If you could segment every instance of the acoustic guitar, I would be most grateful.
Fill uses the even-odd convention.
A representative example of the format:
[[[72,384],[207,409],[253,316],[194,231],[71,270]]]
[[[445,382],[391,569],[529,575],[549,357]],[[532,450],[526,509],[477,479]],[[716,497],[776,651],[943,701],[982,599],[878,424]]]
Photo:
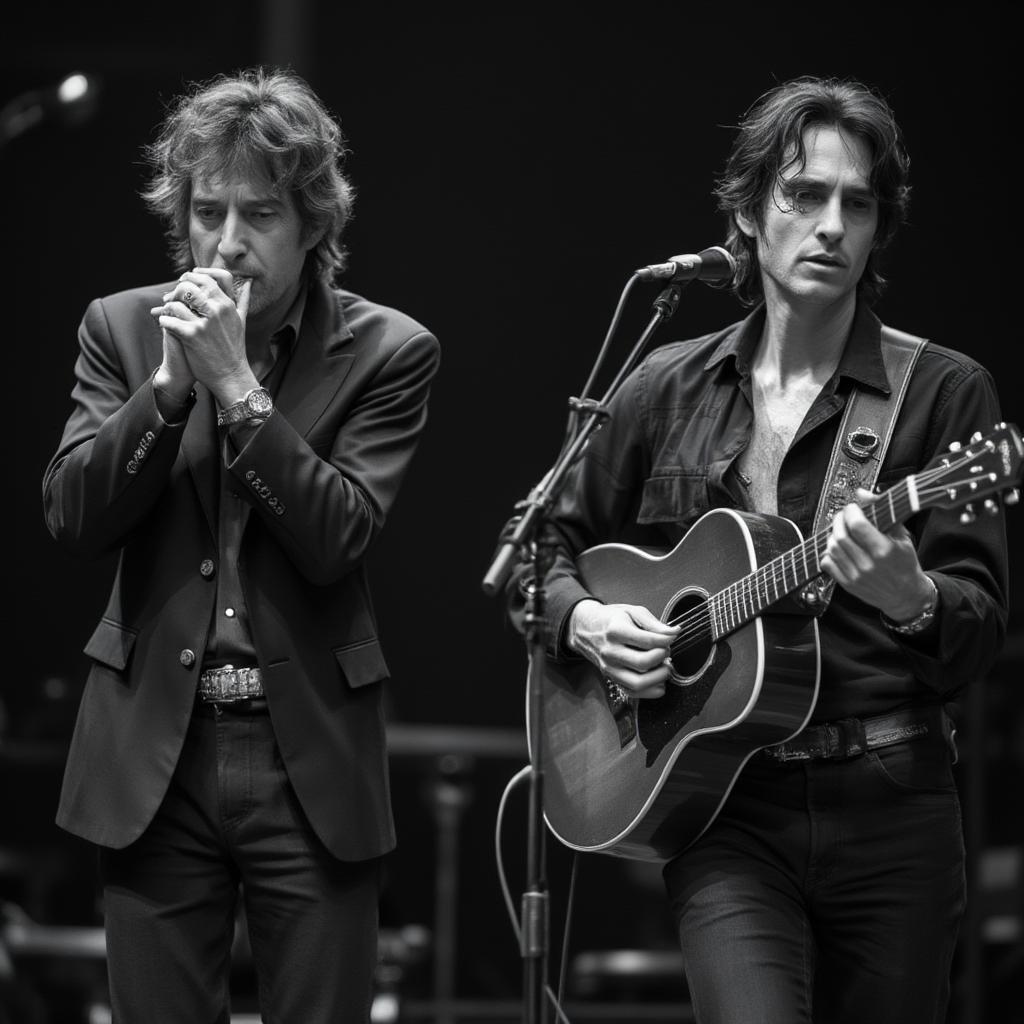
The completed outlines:
[[[825,579],[820,566],[830,531],[826,529],[808,538],[787,518],[716,508],[700,518],[672,551],[658,555],[624,544],[604,544],[582,551],[576,562],[586,589],[603,602],[644,605],[665,622],[682,626],[671,652],[671,673],[663,698],[631,699],[586,660],[546,661],[540,674],[544,817],[551,832],[568,848],[649,860],[670,859],[696,840],[711,825],[745,763],[759,749],[791,739],[809,720],[818,695],[820,662],[814,588]],[[986,513],[998,513],[1002,493],[1007,504],[1016,502],[1024,448],[1018,428],[1004,422],[985,438],[978,434],[872,500],[863,508],[868,519],[882,532],[927,508],[964,508],[960,521],[970,523],[978,501]]]

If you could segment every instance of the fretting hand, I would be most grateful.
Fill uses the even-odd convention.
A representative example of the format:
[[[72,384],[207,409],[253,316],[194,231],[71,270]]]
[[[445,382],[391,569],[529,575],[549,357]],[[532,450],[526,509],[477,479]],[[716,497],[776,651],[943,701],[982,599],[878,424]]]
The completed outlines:
[[[886,532],[880,532],[866,517],[862,506],[870,503],[877,495],[860,488],[857,493],[858,503],[850,503],[836,513],[821,565],[836,582],[856,597],[881,611],[894,622],[908,621],[916,616],[926,607],[933,592],[933,586],[921,567],[911,534],[899,523]]]

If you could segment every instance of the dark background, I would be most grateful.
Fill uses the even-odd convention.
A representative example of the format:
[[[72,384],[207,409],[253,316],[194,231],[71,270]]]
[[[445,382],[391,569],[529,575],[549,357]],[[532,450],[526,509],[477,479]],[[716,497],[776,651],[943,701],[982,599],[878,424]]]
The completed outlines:
[[[401,847],[390,862],[385,924],[434,923],[436,780],[454,782],[468,802],[459,840],[458,992],[471,996],[517,999],[521,967],[498,887],[492,835],[499,796],[523,757],[487,754],[492,730],[521,730],[526,666],[522,643],[480,588],[501,525],[558,453],[568,397],[579,392],[633,268],[722,241],[724,228],[709,194],[743,110],[770,85],[798,74],[853,76],[878,86],[897,111],[912,158],[912,214],[886,261],[893,286],[877,308],[884,321],[970,353],[994,371],[1006,419],[1020,423],[1018,333],[1010,327],[1020,203],[1011,142],[1018,133],[1019,78],[1006,4],[976,3],[956,15],[918,6],[619,5],[608,14],[568,3],[540,12],[455,14],[438,7],[224,1],[199,8],[85,6],[56,16],[19,10],[0,43],[0,106],[77,70],[95,75],[100,91],[89,116],[70,122],[53,115],[0,150],[6,260],[3,326],[13,500],[6,508],[14,574],[8,592],[15,611],[3,687],[5,895],[39,920],[71,925],[96,921],[90,852],[52,826],[62,759],[87,666],[81,649],[104,605],[112,565],[80,563],[56,547],[41,522],[40,481],[69,409],[77,324],[90,298],[172,276],[159,226],[137,197],[145,179],[139,149],[152,139],[166,102],[190,82],[259,62],[292,66],[340,117],[353,152],[347,166],[358,193],[345,286],[410,313],[438,334],[444,354],[422,446],[371,566],[381,628],[393,675],[392,720],[420,728],[426,755],[395,750],[394,779]],[[1014,603],[1008,647],[963,714],[961,776],[975,896],[956,963],[953,1021],[982,1021],[1009,997],[1011,978],[1020,968],[1022,699],[1018,690],[1024,650],[1024,605]],[[597,856],[581,865],[573,949],[673,946],[656,871]],[[653,343],[709,331],[741,315],[729,294],[698,285],[685,291],[678,312]],[[511,798],[504,845],[514,898],[522,886],[526,802]],[[655,292],[639,289],[631,302],[612,362],[616,366],[648,317]],[[567,858],[551,851],[557,947]],[[1013,580],[1021,580],[1020,512],[1008,510]],[[466,761],[441,758],[453,736],[481,749]],[[431,980],[411,972],[407,983],[429,993]]]

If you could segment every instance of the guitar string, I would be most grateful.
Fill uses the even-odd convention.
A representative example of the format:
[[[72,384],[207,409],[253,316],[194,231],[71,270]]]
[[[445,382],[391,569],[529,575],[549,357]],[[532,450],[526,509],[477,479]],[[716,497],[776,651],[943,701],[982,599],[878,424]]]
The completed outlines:
[[[668,623],[682,626],[682,632],[671,642],[669,650],[675,653],[712,636],[712,609],[726,612],[726,619],[736,619],[729,632],[755,616],[760,587],[768,594],[768,585],[773,585],[777,600],[799,587],[799,582],[789,586],[787,562],[793,566],[795,579],[798,551],[806,571],[808,553],[813,555],[813,565],[818,568],[830,533],[830,528],[819,532],[787,552],[773,559],[743,579],[728,586],[708,600]],[[951,469],[958,468],[970,460],[966,457],[953,465],[945,465],[922,471],[916,478],[920,509],[920,499],[954,489],[959,485],[948,483],[939,487],[930,486],[937,477],[948,475]],[[893,523],[900,522],[914,511],[909,495],[909,487],[906,479],[886,492]],[[877,526],[877,513],[869,515]],[[868,513],[876,513],[877,509],[873,506]],[[749,616],[746,609],[747,602],[751,608]],[[779,593],[780,579],[784,590]],[[968,479],[968,484],[981,482]],[[968,453],[973,457],[980,453]]]
[[[669,620],[668,625],[682,625],[683,631],[671,642],[670,649],[674,652],[707,638],[711,632],[712,606],[726,613],[726,618],[736,618],[736,626],[747,620],[746,603],[754,607],[761,589],[767,595],[769,585],[774,585],[776,599],[798,587],[798,583],[789,586],[787,563],[795,566],[801,560],[806,568],[809,553],[813,555],[812,565],[818,568],[830,530],[824,530],[807,539],[791,550],[766,563],[745,579],[733,583],[705,602],[674,620]],[[909,510],[911,505],[908,499],[904,507]],[[784,589],[781,595],[779,591],[780,580]],[[898,502],[893,499],[894,508]]]
[[[823,543],[827,543],[828,531],[824,531],[783,555],[762,566],[747,578],[731,585],[700,606],[670,623],[683,625],[683,631],[671,644],[672,651],[689,646],[708,637],[711,632],[711,608],[723,614],[730,632],[757,615],[762,592],[769,605],[801,586],[799,582],[790,583],[790,565],[795,570],[798,561],[796,551],[800,552],[806,564],[807,553],[813,550],[813,564],[817,568],[824,550]],[[912,512],[910,501],[897,501],[894,497],[892,505],[901,512],[892,521],[900,521],[903,512]],[[769,588],[775,593],[769,599]],[[939,493],[949,488],[934,489]]]
[[[683,625],[684,630],[669,646],[673,652],[705,639],[711,634],[711,607],[713,603],[720,612],[725,610],[727,619],[735,619],[726,632],[730,632],[758,614],[756,606],[762,588],[767,597],[769,584],[775,587],[776,600],[800,586],[797,582],[791,586],[788,581],[787,559],[796,569],[796,550],[800,550],[805,561],[809,550],[814,549],[814,566],[818,565],[823,549],[822,542],[826,543],[830,531],[826,530],[810,538],[802,544],[761,567],[745,580],[734,583],[706,602],[670,623]],[[901,500],[894,495],[900,485],[890,492],[894,514],[893,522],[900,521],[914,511],[909,500]],[[923,497],[948,491],[952,485],[948,484],[937,488],[919,488],[919,496]],[[780,579],[784,589],[780,595],[778,588]],[[935,472],[945,474],[949,469],[942,469]],[[918,479],[924,479],[926,474],[922,473]],[[746,606],[749,601],[750,609],[749,615]]]

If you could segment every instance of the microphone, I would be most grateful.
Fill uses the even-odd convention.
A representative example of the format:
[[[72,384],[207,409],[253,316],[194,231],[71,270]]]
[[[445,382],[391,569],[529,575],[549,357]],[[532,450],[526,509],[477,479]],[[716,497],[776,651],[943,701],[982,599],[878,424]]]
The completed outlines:
[[[735,259],[727,250],[720,246],[712,246],[696,254],[685,254],[672,257],[667,262],[643,267],[636,270],[636,276],[642,280],[654,280],[672,282],[688,282],[693,280],[710,281],[724,281],[732,278],[736,269]]]

